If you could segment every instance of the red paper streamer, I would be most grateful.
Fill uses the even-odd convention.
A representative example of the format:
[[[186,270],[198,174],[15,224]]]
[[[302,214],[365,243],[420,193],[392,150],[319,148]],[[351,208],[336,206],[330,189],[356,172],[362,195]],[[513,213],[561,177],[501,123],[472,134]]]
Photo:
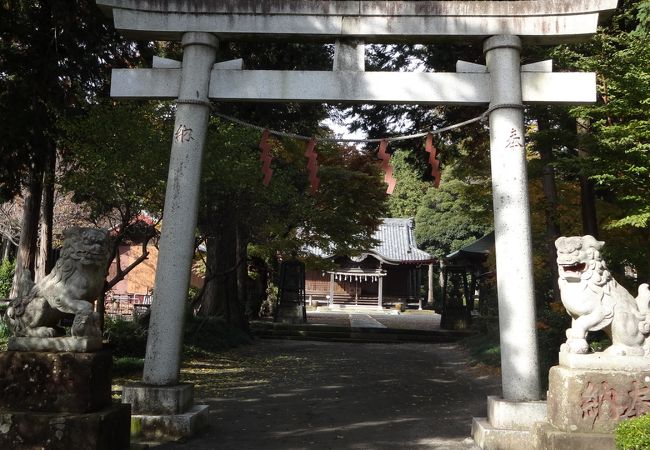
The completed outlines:
[[[384,182],[388,184],[387,190],[387,194],[392,194],[396,185],[397,181],[393,176],[393,169],[390,163],[391,156],[387,152],[388,141],[384,138],[380,143],[378,152],[378,156],[382,163],[382,168],[385,173]]]
[[[264,175],[263,182],[264,186],[268,186],[270,182],[273,172],[271,165],[272,158],[270,142],[269,141],[270,133],[268,129],[265,129],[262,134],[261,140],[259,146],[261,151],[260,160],[263,161],[262,172]]]
[[[430,155],[429,159],[431,167],[431,173],[434,178],[435,176],[434,186],[435,188],[439,188],[441,173],[439,169],[440,165],[440,161],[436,158],[437,154],[437,150],[433,144],[433,136],[430,132],[426,137],[425,149]]]
[[[310,188],[310,193],[315,194],[319,188],[320,180],[318,176],[318,172],[319,168],[317,158],[318,156],[315,150],[316,140],[312,138],[308,143],[306,148],[305,155],[308,159],[307,168],[309,172]]]

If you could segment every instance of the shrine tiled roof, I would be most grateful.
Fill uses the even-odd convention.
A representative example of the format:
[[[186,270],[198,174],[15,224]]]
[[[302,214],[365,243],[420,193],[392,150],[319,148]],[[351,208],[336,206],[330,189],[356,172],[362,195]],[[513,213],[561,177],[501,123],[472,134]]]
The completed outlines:
[[[379,241],[379,245],[370,250],[369,253],[387,262],[398,263],[421,263],[434,261],[434,257],[425,251],[418,249],[414,235],[414,223],[412,219],[390,218],[384,218],[382,223],[377,230],[373,237]]]
[[[400,218],[384,218],[372,237],[380,243],[376,246],[367,250],[361,254],[352,258],[355,262],[360,262],[370,255],[387,264],[402,264],[406,263],[415,264],[423,264],[437,261],[434,257],[425,251],[418,249],[414,235],[414,223],[412,219],[408,218],[404,219]],[[311,247],[306,250],[311,254],[326,258],[334,256],[323,251],[323,250]]]

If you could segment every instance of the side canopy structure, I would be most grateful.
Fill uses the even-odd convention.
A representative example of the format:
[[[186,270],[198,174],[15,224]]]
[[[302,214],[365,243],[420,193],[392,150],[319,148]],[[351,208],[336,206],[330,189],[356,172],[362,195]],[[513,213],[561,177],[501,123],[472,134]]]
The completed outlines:
[[[595,73],[552,73],[550,61],[526,65],[520,63],[523,44],[553,44],[576,41],[593,35],[601,18],[616,7],[616,0],[472,1],[391,1],[227,0],[216,2],[200,0],[97,0],[97,4],[114,18],[115,25],[127,38],[183,41],[183,62],[158,60],[153,69],[114,70],[111,95],[120,98],[177,98],[177,108],[155,292],[143,381],[151,385],[171,385],[178,382],[183,311],[190,271],[202,156],[209,112],[209,100],[232,101],[395,103],[472,105],[485,104],[489,109],[492,175],[499,300],[503,393],[509,402],[540,399],[536,341],[531,238],[524,138],[523,103],[588,103],[596,101]],[[483,42],[486,65],[458,62],[457,73],[408,73],[364,72],[363,43],[425,43],[439,40]],[[334,71],[247,71],[237,62],[215,63],[217,43],[224,39],[314,41],[336,43]]]

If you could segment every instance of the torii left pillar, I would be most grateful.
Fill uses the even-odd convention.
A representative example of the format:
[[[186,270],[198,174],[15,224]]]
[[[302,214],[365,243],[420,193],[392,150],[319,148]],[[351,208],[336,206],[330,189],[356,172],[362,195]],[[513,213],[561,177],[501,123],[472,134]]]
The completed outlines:
[[[177,105],[164,209],[165,213],[162,229],[150,323],[142,384],[124,387],[122,399],[124,403],[131,403],[134,421],[143,438],[165,436],[173,439],[191,435],[207,421],[207,405],[193,405],[193,385],[179,383],[184,316],[195,242],[201,169],[208,125],[210,105],[208,97],[211,71],[215,61],[218,39],[210,33],[188,32],[182,36],[183,54],[180,89]]]

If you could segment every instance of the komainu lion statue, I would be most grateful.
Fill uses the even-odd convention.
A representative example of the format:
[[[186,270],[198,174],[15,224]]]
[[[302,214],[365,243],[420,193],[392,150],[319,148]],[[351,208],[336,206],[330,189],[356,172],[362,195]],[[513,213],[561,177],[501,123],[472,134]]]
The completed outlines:
[[[650,356],[650,313],[649,309],[650,291],[647,284],[640,285],[638,295],[636,299],[612,277],[600,253],[604,243],[587,234],[586,236],[560,237],[555,243],[557,250],[557,260],[562,303],[572,318],[572,326],[566,331],[567,341],[561,348],[561,352],[578,353],[588,353],[589,347],[586,339],[588,331],[604,330],[611,339],[612,345],[604,352],[617,355]]]
[[[102,292],[110,255],[108,234],[106,230],[74,227],[64,231],[64,242],[60,257],[50,274],[35,284],[27,277],[21,281],[18,297],[11,300],[6,316],[6,321],[15,336],[42,337],[57,337],[65,334],[64,329],[59,326],[59,321],[66,315],[73,314],[74,318],[71,330],[72,336],[83,337],[102,336],[97,315],[93,311],[93,302]]]

